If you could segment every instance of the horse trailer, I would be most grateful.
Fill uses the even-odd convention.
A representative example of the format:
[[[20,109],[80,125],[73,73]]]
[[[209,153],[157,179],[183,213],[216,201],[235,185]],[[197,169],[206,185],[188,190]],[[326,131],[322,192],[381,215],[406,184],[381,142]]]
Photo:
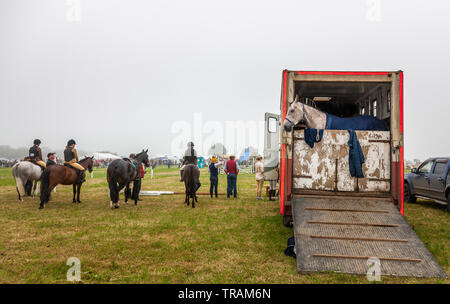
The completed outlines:
[[[391,275],[425,277],[446,277],[445,273],[404,219],[403,196],[404,147],[403,140],[403,72],[367,72],[299,71],[284,70],[282,76],[280,114],[265,113],[266,125],[264,160],[266,180],[273,180],[279,177],[280,212],[285,226],[293,226],[296,246],[298,271],[302,273],[316,271],[331,271],[366,275],[369,258],[376,258],[381,264],[381,273]],[[298,100],[320,111],[340,117],[352,117],[360,115],[371,115],[385,122],[389,131],[370,131],[364,130],[355,132],[365,160],[362,166],[363,178],[352,177],[349,168],[349,143],[350,132],[346,130],[323,130],[323,135],[312,147],[305,142],[305,125],[298,123],[290,132],[281,127],[291,103]]]

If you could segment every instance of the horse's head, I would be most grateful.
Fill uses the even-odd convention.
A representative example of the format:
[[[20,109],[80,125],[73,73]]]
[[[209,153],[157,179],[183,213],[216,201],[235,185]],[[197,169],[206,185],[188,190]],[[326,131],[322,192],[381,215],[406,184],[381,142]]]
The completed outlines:
[[[90,173],[92,173],[93,169],[94,162],[94,158],[93,156],[91,157],[87,157],[87,168]]]
[[[302,103],[298,101],[293,101],[295,102],[292,102],[287,111],[285,119],[283,123],[283,128],[284,126],[285,131],[291,131],[294,126],[300,122],[305,120],[304,103]]]
[[[80,165],[86,169],[91,173],[93,171],[94,157],[86,157],[84,158],[78,162]]]
[[[150,163],[149,158],[147,152],[148,152],[148,148],[147,150],[143,150],[138,154],[137,154],[135,159],[137,159],[141,161],[146,167],[150,167]]]

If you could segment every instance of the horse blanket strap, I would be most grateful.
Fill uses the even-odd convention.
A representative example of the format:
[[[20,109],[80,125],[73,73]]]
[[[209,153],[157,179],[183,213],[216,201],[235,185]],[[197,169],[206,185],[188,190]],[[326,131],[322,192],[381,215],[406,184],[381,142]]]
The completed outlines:
[[[309,128],[304,130],[304,139],[307,144],[312,148],[314,147],[314,143],[316,142],[320,142],[323,136],[323,131],[325,131],[321,129],[319,130],[313,128]]]

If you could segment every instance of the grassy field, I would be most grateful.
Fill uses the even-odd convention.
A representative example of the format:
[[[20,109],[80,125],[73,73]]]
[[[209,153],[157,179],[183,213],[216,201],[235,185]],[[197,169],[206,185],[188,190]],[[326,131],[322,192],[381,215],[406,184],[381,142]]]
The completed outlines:
[[[284,255],[287,238],[293,235],[292,229],[282,226],[278,202],[260,201],[255,199],[256,184],[253,175],[243,174],[238,176],[238,199],[227,199],[223,196],[213,199],[200,195],[198,207],[194,209],[184,206],[184,195],[168,195],[156,197],[143,197],[138,206],[121,204],[120,209],[110,210],[104,169],[94,170],[94,178],[88,178],[82,189],[81,204],[72,204],[72,186],[58,186],[45,210],[38,210],[38,198],[32,199],[27,197],[23,203],[19,203],[10,169],[1,168],[0,176],[0,283],[66,283],[67,261],[70,256],[81,259],[82,283],[367,283],[366,277],[331,273],[319,273],[301,276],[297,273],[295,259]],[[449,258],[450,217],[444,206],[419,200],[417,204],[406,205],[405,214],[408,221],[446,272],[450,275]],[[159,190],[184,191],[177,169],[156,168],[153,179],[145,177],[142,190]],[[449,283],[449,280],[382,277],[382,283]],[[206,192],[210,189],[207,172],[202,169],[200,192]],[[219,192],[224,194],[226,187],[226,176],[220,175],[219,180]]]

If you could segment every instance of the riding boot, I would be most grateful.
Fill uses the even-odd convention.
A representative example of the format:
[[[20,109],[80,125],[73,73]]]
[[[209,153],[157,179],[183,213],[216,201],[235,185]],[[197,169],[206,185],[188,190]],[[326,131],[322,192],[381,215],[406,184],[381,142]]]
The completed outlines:
[[[272,201],[272,190],[269,190],[269,194],[268,192],[269,196],[269,201]]]
[[[85,170],[79,170],[78,173],[78,177],[77,184],[80,184],[86,181],[84,177],[83,176],[83,172],[84,174]]]

